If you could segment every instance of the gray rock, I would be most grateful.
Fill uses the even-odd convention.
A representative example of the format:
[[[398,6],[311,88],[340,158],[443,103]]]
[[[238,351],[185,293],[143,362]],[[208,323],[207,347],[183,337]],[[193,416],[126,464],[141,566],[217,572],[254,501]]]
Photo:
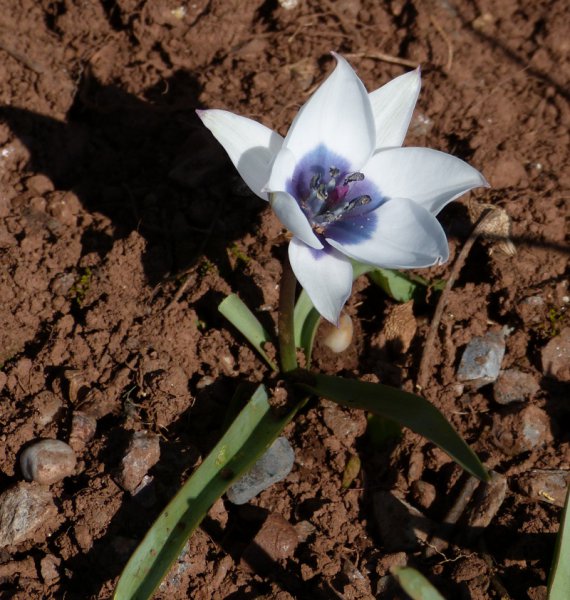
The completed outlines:
[[[56,515],[57,511],[50,492],[46,489],[35,483],[20,482],[0,495],[0,548],[7,546],[18,544],[31,538],[39,528]]]
[[[23,476],[29,481],[34,481],[43,485],[50,485],[62,480],[66,477],[74,474],[76,465],[76,456],[74,450],[67,444],[61,440],[51,439],[46,439],[37,442],[25,449],[20,456],[20,465]]]
[[[460,381],[469,381],[477,388],[481,387],[496,380],[499,374],[501,365],[505,351],[505,336],[503,331],[491,331],[481,337],[475,337],[468,343],[463,353],[457,374]]]
[[[493,387],[494,398],[497,403],[504,405],[527,400],[536,394],[540,388],[534,377],[517,369],[508,369],[501,372]]]
[[[294,451],[285,437],[279,437],[258,461],[254,465],[251,470],[229,487],[226,496],[234,504],[244,504],[275,483],[284,479],[290,472],[293,466],[295,458]]]

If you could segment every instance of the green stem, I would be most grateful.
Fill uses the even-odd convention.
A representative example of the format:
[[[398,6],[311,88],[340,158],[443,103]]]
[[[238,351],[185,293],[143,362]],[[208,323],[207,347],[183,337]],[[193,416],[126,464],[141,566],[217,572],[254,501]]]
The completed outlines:
[[[278,324],[279,334],[280,358],[282,369],[284,373],[292,371],[297,368],[297,364],[296,349],[294,335],[294,315],[296,284],[296,279],[290,265],[288,257],[286,257],[283,264],[283,269],[280,290]]]

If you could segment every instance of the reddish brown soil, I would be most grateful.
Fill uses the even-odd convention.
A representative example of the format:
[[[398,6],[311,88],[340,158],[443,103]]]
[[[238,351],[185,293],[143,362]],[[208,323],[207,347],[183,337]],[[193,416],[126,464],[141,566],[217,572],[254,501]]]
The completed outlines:
[[[511,220],[514,256],[504,242],[477,241],[453,289],[433,348],[423,347],[437,299],[413,307],[418,330],[407,353],[386,350],[383,323],[395,304],[363,279],[348,304],[359,332],[357,345],[339,356],[318,352],[318,368],[413,388],[423,352],[431,353],[432,372],[425,392],[490,466],[507,477],[507,496],[485,530],[460,525],[448,534],[449,547],[428,559],[421,545],[398,554],[398,540],[381,540],[374,518],[374,494],[392,489],[439,524],[455,501],[464,482],[459,467],[412,432],[380,450],[363,433],[362,415],[340,412],[315,400],[286,431],[297,455],[293,473],[243,508],[221,503],[191,541],[157,598],[396,598],[395,590],[381,592],[391,565],[408,561],[430,577],[448,598],[543,598],[561,508],[526,495],[518,480],[533,469],[570,469],[568,394],[542,363],[541,350],[568,323],[565,236],[569,182],[569,8],[564,0],[338,1],[302,0],[290,11],[273,1],[199,0],[188,4],[173,0],[0,0],[0,493],[22,480],[17,457],[34,438],[69,439],[72,414],[89,393],[99,399],[96,437],[79,448],[77,474],[49,487],[56,507],[31,538],[0,550],[0,597],[5,598],[107,598],[136,542],[220,433],[221,416],[238,381],[260,381],[268,370],[215,310],[222,295],[235,290],[269,325],[274,318],[285,235],[265,206],[245,189],[223,153],[194,115],[196,107],[219,107],[246,114],[284,132],[294,113],[333,66],[330,49],[346,54],[370,90],[406,70],[377,57],[379,52],[423,64],[423,89],[406,144],[434,147],[466,159],[488,176],[493,188],[476,192],[447,208],[441,217],[451,241],[450,265],[423,274],[431,278],[446,278],[483,202],[504,208]],[[457,385],[456,370],[463,346],[473,337],[504,324],[512,328],[502,368],[515,367],[531,375],[541,388],[526,403],[545,410],[554,438],[545,446],[509,455],[493,445],[493,427],[515,423],[521,405],[503,407],[494,402],[490,385],[475,392]],[[244,543],[257,532],[266,512],[276,513],[305,533],[294,552],[267,570],[248,567],[242,559]],[[137,500],[118,486],[116,472],[132,431],[159,433],[161,450],[150,494]],[[363,468],[348,491],[340,486],[348,459],[358,453]]]

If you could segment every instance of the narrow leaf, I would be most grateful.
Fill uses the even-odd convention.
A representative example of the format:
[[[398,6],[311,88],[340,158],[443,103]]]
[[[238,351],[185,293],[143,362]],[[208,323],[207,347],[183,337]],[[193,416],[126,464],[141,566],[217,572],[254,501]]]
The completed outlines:
[[[404,274],[394,270],[388,269],[378,268],[371,271],[369,274],[370,279],[385,291],[390,297],[399,302],[406,302],[416,297],[419,290],[420,284]]]
[[[303,289],[300,294],[295,306],[294,317],[294,331],[295,345],[303,350],[305,355],[307,368],[309,367],[316,333],[320,319],[320,315],[313,305],[307,293]]]
[[[444,598],[420,572],[410,567],[397,567],[391,571],[405,592],[414,600],[444,600]]]
[[[298,377],[297,382],[304,388],[317,395],[327,398],[344,406],[363,409],[393,420],[422,435],[437,445],[467,471],[484,482],[489,479],[487,472],[475,454],[440,412],[425,399],[408,392],[385,385],[344,379],[340,377],[316,374],[303,371]]]
[[[253,346],[274,371],[279,371],[267,354],[264,349],[264,344],[271,341],[270,336],[255,316],[240,298],[235,294],[230,294],[222,301],[218,307],[219,312],[235,326]]]
[[[553,561],[549,578],[548,593],[548,600],[567,600],[570,594],[570,512],[569,508],[570,502],[570,486],[568,489],[564,508],[562,512]]]
[[[305,400],[299,401],[287,414],[278,418],[271,409],[264,386],[259,386],[251,399],[203,462],[158,517],[130,559],[119,579],[114,595],[114,600],[149,600],[183,549],[188,538],[198,526],[214,502],[223,495],[232,482],[248,471],[279,435]]]

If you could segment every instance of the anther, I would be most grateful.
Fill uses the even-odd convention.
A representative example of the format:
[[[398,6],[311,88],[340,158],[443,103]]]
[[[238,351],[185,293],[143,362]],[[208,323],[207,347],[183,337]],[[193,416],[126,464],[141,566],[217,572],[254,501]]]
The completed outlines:
[[[350,183],[364,180],[365,177],[363,173],[357,172],[355,172],[350,174],[346,177],[344,181],[344,185],[348,185]]]

